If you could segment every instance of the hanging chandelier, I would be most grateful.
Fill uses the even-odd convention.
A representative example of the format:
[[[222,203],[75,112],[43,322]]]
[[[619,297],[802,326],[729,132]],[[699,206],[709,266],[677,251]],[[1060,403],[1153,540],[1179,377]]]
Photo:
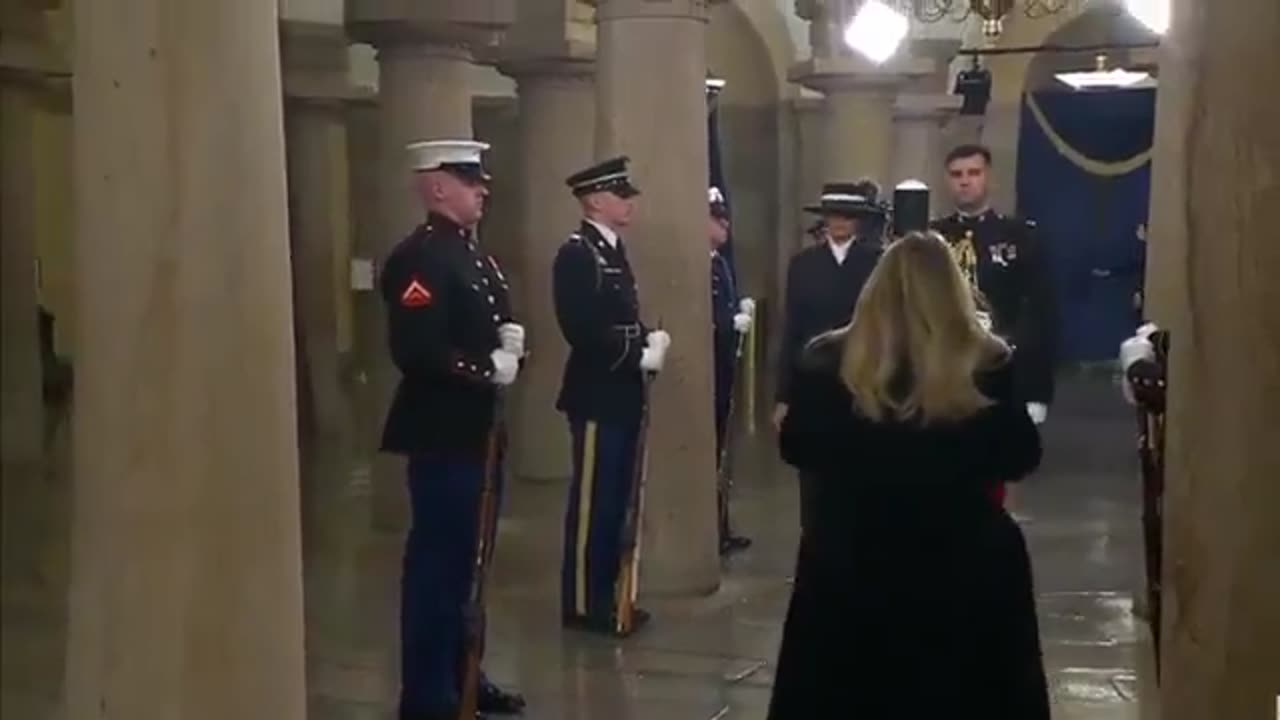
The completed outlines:
[[[996,38],[1003,32],[1005,19],[1016,12],[1030,19],[1039,19],[1075,9],[1085,4],[1089,0],[889,0],[888,4],[916,21],[929,24],[947,21],[963,23],[975,18],[981,19],[984,35],[990,38]]]

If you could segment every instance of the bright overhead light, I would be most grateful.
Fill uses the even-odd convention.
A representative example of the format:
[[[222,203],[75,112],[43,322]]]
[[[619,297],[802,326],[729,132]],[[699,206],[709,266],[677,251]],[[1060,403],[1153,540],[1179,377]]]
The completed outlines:
[[[1168,29],[1170,24],[1170,0],[1125,0],[1126,9],[1134,17],[1154,33],[1163,35]]]
[[[878,0],[866,0],[846,29],[844,39],[847,45],[877,64],[883,63],[893,55],[909,31],[909,21],[907,17]]]
[[[1092,71],[1059,73],[1055,77],[1062,82],[1078,90],[1090,88],[1107,87],[1121,88],[1133,86],[1151,78],[1150,74],[1145,72],[1136,72],[1119,69],[1113,69],[1108,71]]]

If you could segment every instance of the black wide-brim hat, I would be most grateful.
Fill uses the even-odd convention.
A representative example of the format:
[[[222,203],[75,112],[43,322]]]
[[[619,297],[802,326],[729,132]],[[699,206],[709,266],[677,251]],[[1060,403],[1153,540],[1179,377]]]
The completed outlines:
[[[873,181],[862,181],[855,183],[824,183],[819,203],[804,206],[805,211],[823,216],[864,217],[883,217],[887,215],[887,209],[878,201],[879,189]]]

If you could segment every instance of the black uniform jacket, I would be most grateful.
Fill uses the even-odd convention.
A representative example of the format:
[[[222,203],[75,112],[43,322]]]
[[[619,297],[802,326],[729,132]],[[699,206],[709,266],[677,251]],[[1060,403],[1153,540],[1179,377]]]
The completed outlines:
[[[639,364],[646,340],[647,330],[640,322],[636,283],[621,238],[613,248],[594,226],[585,221],[560,248],[553,264],[553,299],[558,323],[570,350],[556,407],[571,417],[623,423],[638,420],[643,402],[643,382]]]
[[[731,371],[734,366],[738,337],[734,324],[734,318],[739,312],[739,298],[729,263],[723,255],[717,252],[712,252],[711,260],[712,311],[715,361],[717,372],[726,367]]]
[[[796,361],[806,344],[816,336],[849,323],[861,290],[883,251],[883,247],[878,241],[855,239],[843,263],[838,263],[827,241],[807,247],[792,258],[788,268],[785,296],[783,336],[780,349],[776,401],[783,403],[789,402],[791,378]]]
[[[1017,348],[1016,387],[1024,401],[1049,404],[1053,400],[1054,385],[1055,343],[1057,335],[1057,316],[1051,276],[1044,248],[1040,245],[1032,223],[1005,216],[990,210],[978,216],[963,216],[957,213],[935,221],[932,226],[956,249],[968,240],[973,246],[977,286],[992,311],[993,330]]]
[[[395,247],[384,264],[380,288],[388,312],[390,355],[402,375],[390,408],[382,437],[382,450],[402,454],[441,452],[476,458],[483,457],[495,419],[497,390],[491,379],[494,370],[490,355],[499,346],[498,325],[512,321],[508,282],[495,261],[480,250],[469,231],[435,214]]]

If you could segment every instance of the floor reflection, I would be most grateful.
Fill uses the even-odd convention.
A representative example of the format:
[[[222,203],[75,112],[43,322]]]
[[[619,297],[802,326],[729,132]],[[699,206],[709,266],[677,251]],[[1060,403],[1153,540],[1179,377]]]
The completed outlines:
[[[624,643],[560,631],[558,623],[558,563],[565,485],[514,480],[509,486],[490,588],[490,641],[486,667],[492,679],[526,693],[530,720],[715,720],[764,718],[797,537],[798,503],[792,474],[781,467],[767,438],[744,439],[739,449],[735,517],[739,528],[756,540],[751,550],[727,563],[721,589],[709,598],[645,603],[656,615],[654,624]],[[1140,534],[1132,420],[1108,376],[1067,378],[1046,433],[1047,455],[1042,473],[1014,493],[1012,504],[1028,535],[1035,562],[1045,648],[1058,720],[1134,720],[1151,717],[1151,706],[1140,708],[1150,667],[1145,625],[1133,618],[1132,597],[1140,582]],[[324,442],[304,449],[303,478],[309,703],[311,720],[389,720],[398,681],[396,631],[401,534],[378,527],[367,461],[353,460],[340,443]],[[55,441],[54,458],[24,501],[32,551],[23,563],[6,563],[3,596],[3,716],[33,720],[57,718],[64,645],[69,442],[64,432]]]
[[[529,699],[529,720],[763,719],[789,590],[798,515],[794,482],[763,437],[738,447],[740,475],[734,509],[739,527],[757,541],[749,551],[727,563],[722,588],[710,598],[647,604],[655,613],[655,623],[629,641],[619,643],[559,630],[557,605],[560,528],[565,490],[563,484],[513,481],[509,487],[490,589],[490,640],[486,669],[497,682],[521,689]],[[1138,701],[1148,662],[1145,626],[1133,619],[1132,596],[1140,581],[1140,540],[1132,420],[1108,377],[1069,377],[1046,433],[1047,459],[1041,474],[1016,491],[1012,502],[1033,549],[1041,608],[1041,624],[1057,719],[1133,720],[1146,716]],[[397,532],[369,531],[369,485],[362,469],[331,461],[308,463],[309,472],[328,474],[328,501],[310,504],[309,531],[324,538],[308,543],[307,574],[311,709],[312,720],[366,720],[391,718],[396,685],[395,625],[400,543]]]

